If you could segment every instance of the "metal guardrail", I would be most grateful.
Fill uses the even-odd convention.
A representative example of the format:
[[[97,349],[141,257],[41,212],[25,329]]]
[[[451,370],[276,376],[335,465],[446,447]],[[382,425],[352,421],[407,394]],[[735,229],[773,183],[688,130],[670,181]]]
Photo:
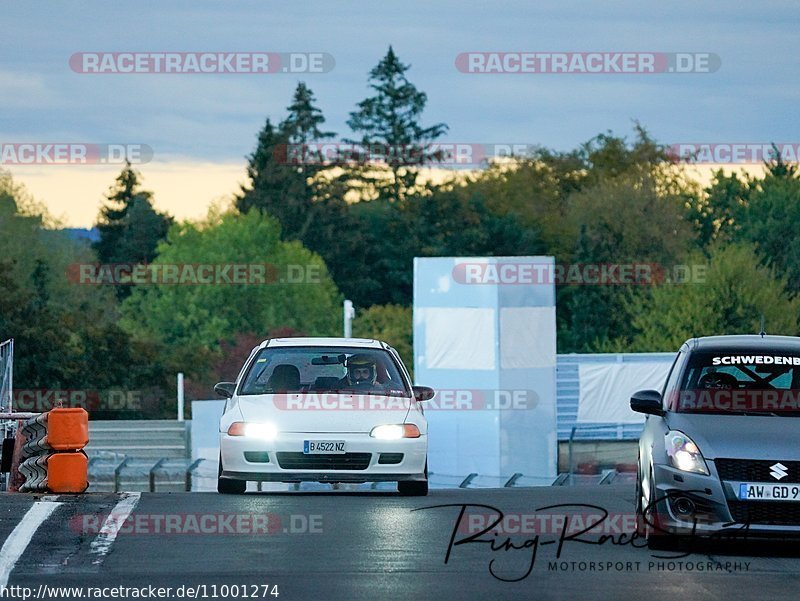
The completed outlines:
[[[193,489],[193,476],[201,465],[209,460],[201,459],[193,461],[164,457],[156,459],[137,458],[121,454],[100,452],[89,457],[90,483],[94,481],[96,491],[98,488],[121,493],[132,481],[135,489],[152,492],[157,492],[159,488],[159,475],[166,474],[171,477],[161,481],[162,489],[165,485],[174,492],[178,490],[189,492]],[[133,471],[133,478],[129,475]]]
[[[548,486],[554,483],[554,478],[534,476],[527,476],[523,473],[517,472],[510,476],[502,476],[484,475],[474,472],[464,475],[430,472],[428,477],[432,488],[511,488],[521,486]],[[447,483],[451,486],[440,486]],[[527,479],[527,483],[522,481]]]
[[[0,415],[0,420],[26,420],[40,415],[40,413],[28,412],[2,412]]]
[[[467,488],[469,485],[478,475],[477,473],[471,473],[459,484],[459,488]]]
[[[521,473],[517,472],[508,479],[503,486],[506,487],[514,487],[516,482],[524,475]]]
[[[617,474],[617,470],[605,470],[603,474],[598,483],[600,485],[609,484],[616,478]]]
[[[555,486],[564,486],[568,484],[570,478],[570,474],[566,473],[560,473],[552,485]]]

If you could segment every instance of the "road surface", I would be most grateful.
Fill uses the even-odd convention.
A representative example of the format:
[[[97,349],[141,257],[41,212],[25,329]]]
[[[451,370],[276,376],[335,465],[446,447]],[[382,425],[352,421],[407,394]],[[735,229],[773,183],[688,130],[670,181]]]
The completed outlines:
[[[793,599],[800,588],[800,551],[795,547],[750,542],[703,547],[682,558],[678,552],[651,552],[632,536],[632,486],[608,486],[433,490],[426,498],[409,498],[386,492],[296,492],[224,496],[211,493],[139,494],[90,494],[71,496],[0,494],[0,583],[12,587],[30,587],[32,596],[42,598],[75,598],[91,594],[88,587],[105,587],[109,598],[113,587],[145,587],[139,595],[157,595],[157,587],[170,588],[168,598],[182,598],[351,599],[646,599]],[[504,518],[492,531],[480,534],[499,514]],[[585,525],[597,525],[592,533],[576,534]],[[132,597],[132,591],[118,590],[118,598]],[[81,587],[71,592],[47,587]],[[463,542],[473,536],[488,542]]]

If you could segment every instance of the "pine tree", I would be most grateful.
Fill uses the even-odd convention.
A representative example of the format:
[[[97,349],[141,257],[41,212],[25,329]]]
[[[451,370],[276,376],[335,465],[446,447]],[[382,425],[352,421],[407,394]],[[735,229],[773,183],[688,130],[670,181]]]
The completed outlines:
[[[401,62],[390,45],[387,55],[369,73],[369,86],[376,94],[361,101],[356,111],[350,113],[348,125],[353,131],[361,135],[360,139],[347,141],[361,146],[366,154],[364,159],[385,161],[391,172],[391,181],[371,173],[372,169],[362,169],[360,177],[376,188],[382,196],[388,196],[393,200],[401,200],[416,183],[419,166],[444,159],[443,152],[432,150],[429,145],[447,132],[448,126],[442,122],[425,128],[421,125],[420,119],[427,102],[427,96],[407,80],[406,73],[411,66]]]
[[[289,143],[287,162],[293,169],[297,176],[296,187],[301,201],[289,208],[294,210],[292,223],[297,229],[293,231],[299,240],[305,239],[313,220],[319,218],[319,214],[324,211],[324,194],[319,193],[323,183],[316,178],[319,172],[326,167],[326,161],[315,144],[334,137],[336,133],[320,129],[325,121],[322,111],[314,105],[316,101],[313,92],[301,81],[295,91],[285,120],[280,123],[280,131]]]
[[[101,210],[96,227],[100,233],[100,240],[93,245],[101,262],[107,263],[122,262],[127,263],[152,261],[155,257],[157,244],[166,237],[167,231],[174,221],[171,217],[155,210],[152,203],[152,192],[141,189],[140,174],[132,168],[131,163],[127,163],[106,196],[108,202]]]
[[[430,143],[445,134],[449,128],[443,122],[427,127],[421,127],[420,118],[428,101],[428,95],[418,90],[405,75],[411,65],[403,64],[395,53],[391,45],[386,55],[369,73],[369,87],[375,91],[375,95],[358,102],[358,110],[351,112],[347,125],[355,132],[361,135],[360,139],[347,141],[362,147],[363,162],[379,160],[387,165],[391,173],[391,180],[387,182],[385,178],[374,174],[374,169],[367,167],[361,169],[359,177],[376,189],[381,196],[387,196],[392,200],[402,200],[414,186],[420,166],[445,159],[444,153],[430,149]]]
[[[130,264],[151,262],[156,257],[158,243],[165,239],[168,231],[173,222],[173,218],[154,209],[152,202],[152,193],[141,189],[140,175],[127,161],[125,166],[106,196],[107,202],[101,209],[96,226],[100,233],[100,239],[92,245],[101,263],[117,263]],[[117,293],[120,298],[126,297],[129,291],[127,287],[117,287]]]
[[[248,157],[247,173],[249,181],[236,198],[236,206],[240,212],[245,213],[254,208],[279,218],[282,224],[286,228],[281,212],[283,200],[292,187],[292,182],[298,179],[286,163],[287,140],[283,133],[268,119],[259,134],[256,148]]]
[[[281,129],[291,144],[304,144],[309,142],[320,141],[331,138],[336,134],[332,132],[323,131],[319,128],[324,124],[325,119],[320,109],[314,105],[315,101],[314,95],[304,82],[300,82],[295,90],[291,104],[287,108],[289,115],[281,124]]]
[[[301,81],[293,94],[292,102],[287,108],[288,116],[275,127],[269,119],[259,134],[257,149],[248,157],[248,186],[243,188],[236,201],[237,208],[243,213],[255,208],[272,215],[280,221],[285,239],[303,239],[317,211],[315,204],[318,184],[316,176],[323,167],[322,158],[310,143],[330,138],[336,134],[321,129],[325,119],[320,109],[316,107],[313,92]]]
[[[784,159],[778,147],[773,142],[771,151],[768,158],[764,161],[764,165],[768,173],[774,177],[783,177],[789,179],[796,177],[798,174],[798,168],[797,164],[787,163]]]
[[[316,106],[313,92],[302,82],[297,87],[288,109],[288,116],[276,126],[269,119],[259,134],[257,147],[248,158],[248,183],[241,191],[236,200],[237,209],[242,213],[257,210],[275,217],[281,224],[281,237],[285,240],[298,240],[306,247],[322,256],[333,278],[345,293],[360,299],[359,291],[375,283],[364,282],[370,270],[353,268],[355,263],[368,261],[363,250],[373,239],[371,233],[351,210],[344,198],[347,191],[346,177],[336,178],[318,177],[327,164],[309,148],[300,150],[296,147],[331,138],[336,135],[323,130],[324,116]]]

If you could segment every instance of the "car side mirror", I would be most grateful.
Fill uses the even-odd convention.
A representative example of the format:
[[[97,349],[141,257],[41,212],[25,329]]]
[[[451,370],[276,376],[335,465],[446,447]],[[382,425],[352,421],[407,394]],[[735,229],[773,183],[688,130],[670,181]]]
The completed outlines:
[[[634,411],[639,413],[663,416],[664,412],[662,405],[662,396],[658,391],[652,390],[643,390],[634,393],[630,400],[630,408]]]
[[[413,386],[413,390],[415,398],[419,402],[430,400],[435,394],[434,389],[426,386]]]
[[[227,398],[231,398],[234,394],[236,385],[232,382],[221,382],[215,385],[214,390],[219,396]]]

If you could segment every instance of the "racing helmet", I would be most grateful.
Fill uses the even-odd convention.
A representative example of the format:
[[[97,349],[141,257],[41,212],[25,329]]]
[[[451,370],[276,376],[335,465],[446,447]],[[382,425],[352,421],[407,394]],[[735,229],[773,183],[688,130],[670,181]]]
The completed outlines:
[[[347,359],[346,365],[348,383],[356,385],[370,385],[376,383],[377,375],[376,362],[374,358],[366,354],[354,354]]]
[[[701,377],[698,383],[700,388],[709,389],[732,389],[737,388],[738,384],[737,378],[731,374],[723,372],[711,371]]]

